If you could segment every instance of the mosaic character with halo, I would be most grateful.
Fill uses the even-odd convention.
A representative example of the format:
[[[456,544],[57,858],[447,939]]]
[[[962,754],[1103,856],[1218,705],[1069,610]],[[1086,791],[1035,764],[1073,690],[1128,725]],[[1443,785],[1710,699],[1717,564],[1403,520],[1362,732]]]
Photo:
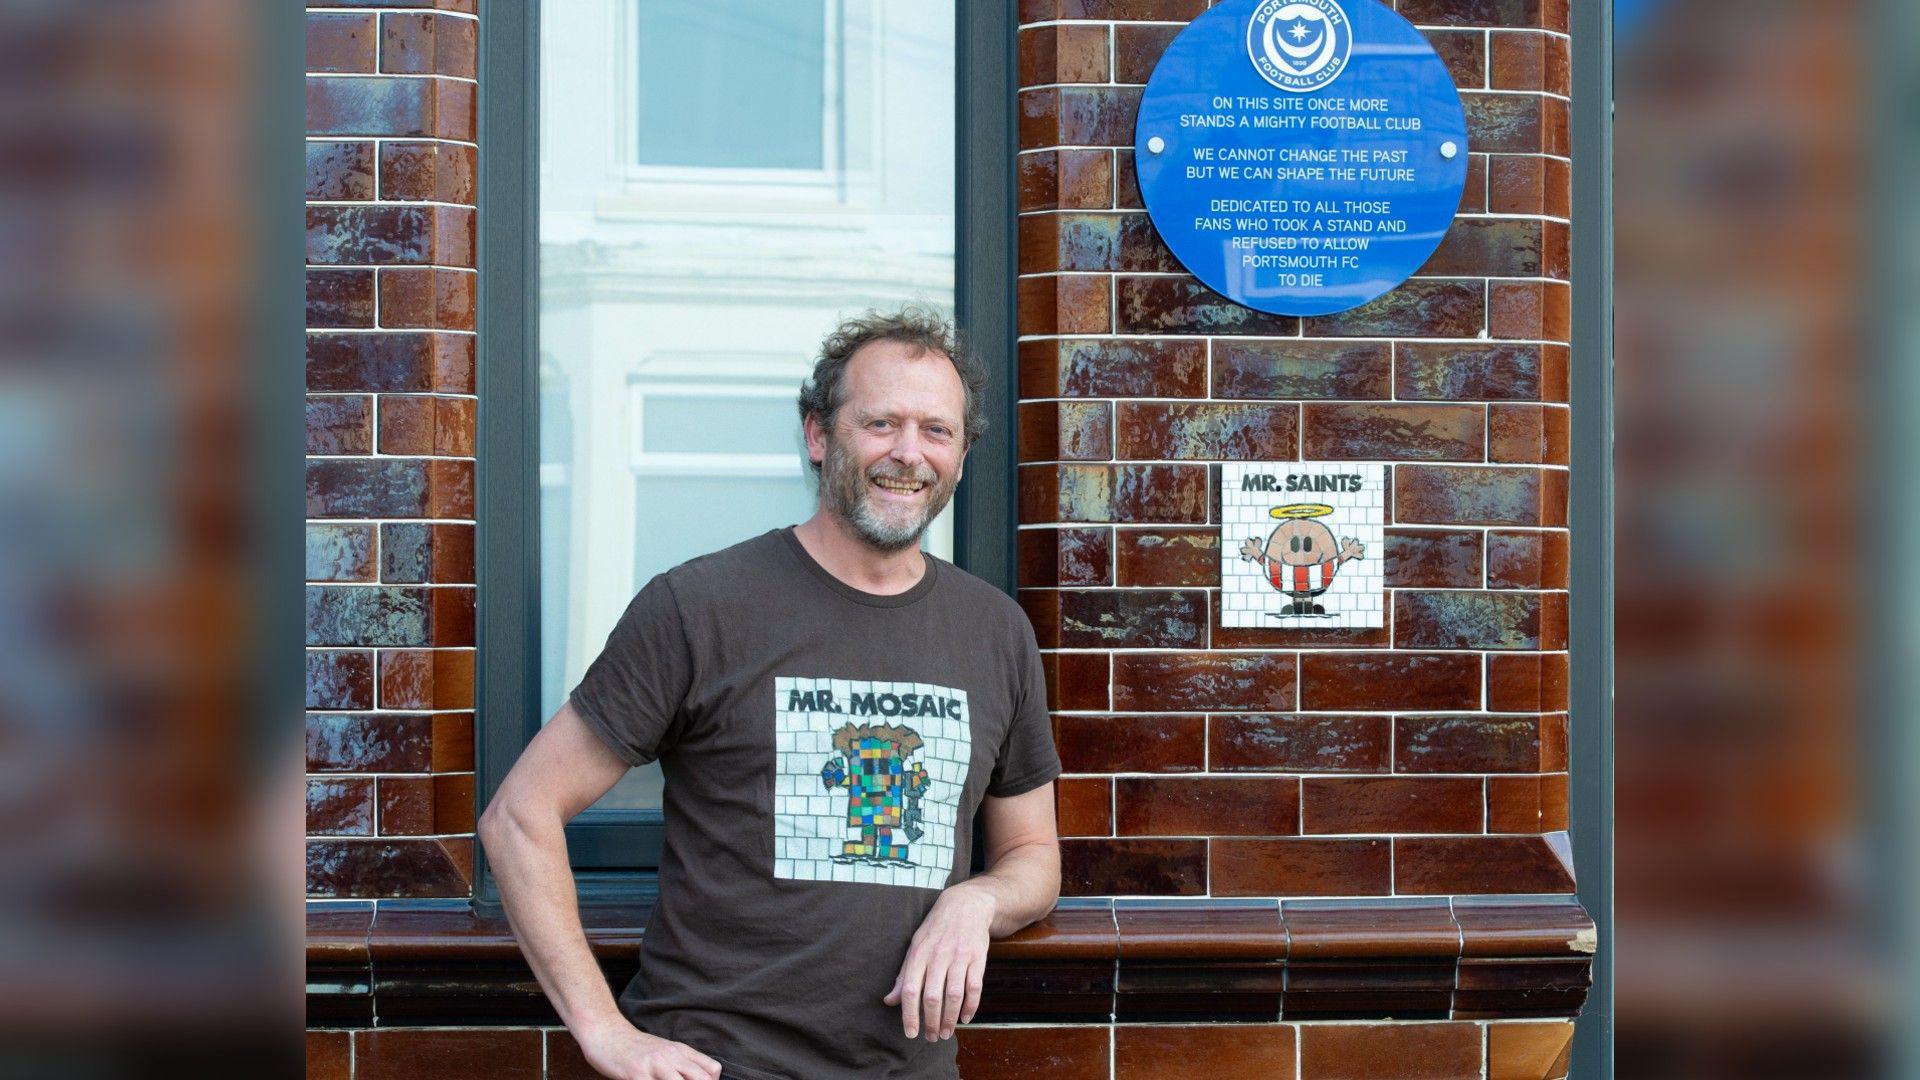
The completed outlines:
[[[1253,538],[1244,539],[1240,551],[1241,559],[1262,564],[1272,587],[1288,596],[1292,602],[1275,616],[1328,616],[1323,606],[1313,600],[1328,590],[1342,563],[1362,558],[1365,547],[1352,537],[1339,538],[1319,519],[1332,514],[1335,508],[1325,504],[1301,503],[1272,508],[1269,515],[1280,521],[1264,544]]]

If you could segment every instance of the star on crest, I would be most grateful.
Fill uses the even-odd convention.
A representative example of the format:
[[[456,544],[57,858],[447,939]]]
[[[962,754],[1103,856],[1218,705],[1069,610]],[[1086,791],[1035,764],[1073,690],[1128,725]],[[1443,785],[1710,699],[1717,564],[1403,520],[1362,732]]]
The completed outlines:
[[[1297,20],[1288,32],[1291,37],[1297,42],[1304,40],[1308,36],[1308,32],[1303,22]]]

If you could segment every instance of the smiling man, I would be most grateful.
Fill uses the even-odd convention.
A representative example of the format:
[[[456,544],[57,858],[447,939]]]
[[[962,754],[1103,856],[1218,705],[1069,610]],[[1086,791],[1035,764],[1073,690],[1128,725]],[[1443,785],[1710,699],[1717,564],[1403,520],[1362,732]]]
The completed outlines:
[[[938,316],[914,310],[849,319],[829,335],[798,401],[809,460],[819,480],[818,510],[806,521],[689,561],[652,579],[634,598],[586,675],[507,776],[479,827],[514,930],[541,984],[596,1070],[622,1080],[808,1080],[957,1077],[952,1032],[977,1009],[988,943],[1048,913],[1058,896],[1059,862],[1051,787],[1060,768],[1050,733],[1040,658],[1026,617],[1004,594],[917,546],[926,527],[952,497],[968,450],[983,428],[985,375]],[[658,759],[664,772],[666,836],[658,901],[642,942],[639,972],[616,1002],[588,948],[579,920],[562,830],[634,766]],[[982,822],[987,870],[969,878],[974,816]]]

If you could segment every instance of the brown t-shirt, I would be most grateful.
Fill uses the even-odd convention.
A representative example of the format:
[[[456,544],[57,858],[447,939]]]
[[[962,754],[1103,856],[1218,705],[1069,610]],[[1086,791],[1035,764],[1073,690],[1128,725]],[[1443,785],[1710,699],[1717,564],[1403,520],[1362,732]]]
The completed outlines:
[[[809,556],[789,527],[692,560],[655,577],[636,595],[571,697],[572,706],[628,763],[661,760],[666,830],[658,902],[644,936],[638,973],[619,1001],[641,1030],[692,1045],[748,1080],[956,1077],[954,1042],[905,1038],[898,1007],[883,1004],[914,933],[943,889],[969,877],[971,824],[982,797],[1020,795],[1054,778],[1061,770],[1050,732],[1041,664],[1031,628],[1018,606],[990,585],[931,555],[920,582],[896,596],[865,593],[838,580]]]

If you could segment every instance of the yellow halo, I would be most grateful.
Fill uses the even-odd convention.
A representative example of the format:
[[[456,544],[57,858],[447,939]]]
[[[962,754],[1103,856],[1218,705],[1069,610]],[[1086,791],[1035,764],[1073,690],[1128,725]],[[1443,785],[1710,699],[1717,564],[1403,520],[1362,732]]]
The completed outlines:
[[[1269,516],[1278,519],[1291,519],[1314,518],[1331,515],[1335,511],[1332,506],[1324,504],[1301,503],[1272,508]]]

